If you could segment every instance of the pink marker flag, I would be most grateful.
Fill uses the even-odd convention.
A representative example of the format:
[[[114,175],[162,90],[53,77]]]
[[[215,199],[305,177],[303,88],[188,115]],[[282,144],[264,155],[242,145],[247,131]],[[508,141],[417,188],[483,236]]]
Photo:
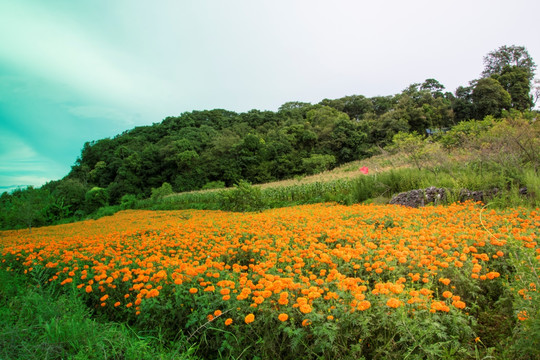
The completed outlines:
[[[359,171],[364,174],[367,175],[369,173],[369,169],[365,166],[364,166],[360,168],[359,167]]]

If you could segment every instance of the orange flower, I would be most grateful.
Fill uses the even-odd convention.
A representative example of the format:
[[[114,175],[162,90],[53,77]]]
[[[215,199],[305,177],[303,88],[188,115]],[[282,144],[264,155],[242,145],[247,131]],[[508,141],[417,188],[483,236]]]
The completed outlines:
[[[229,319],[226,319],[224,324],[226,325],[224,326],[228,326],[232,324],[233,322],[232,318],[228,318]]]
[[[311,321],[307,319],[304,319],[302,322],[302,326],[309,326],[311,323]]]
[[[193,287],[189,289],[189,292],[192,294],[194,294],[198,292],[198,289],[197,288],[193,288]]]
[[[369,301],[365,300],[358,302],[357,308],[362,311],[364,311],[370,308],[371,307],[371,303]]]
[[[282,314],[279,314],[278,319],[283,322],[287,320],[288,320],[288,315],[284,313],[280,313]]]
[[[387,306],[392,308],[396,308],[402,305],[403,303],[399,299],[395,298],[390,298],[386,303]]]
[[[444,291],[442,294],[444,298],[448,298],[452,297],[453,294],[449,291]]]
[[[312,310],[311,306],[307,304],[303,304],[301,305],[300,305],[299,309],[302,313],[307,314],[311,312]]]
[[[450,279],[444,278],[440,278],[439,281],[440,282],[444,284],[445,285],[449,285],[451,281]]]
[[[255,318],[254,314],[250,313],[251,314],[246,315],[245,319],[244,319],[246,324],[248,324],[253,322]]]
[[[452,305],[457,308],[459,309],[463,309],[467,306],[466,305],[463,301],[457,300],[456,300],[452,302]]]
[[[93,291],[92,286],[88,285],[85,289],[86,293],[89,293]]]

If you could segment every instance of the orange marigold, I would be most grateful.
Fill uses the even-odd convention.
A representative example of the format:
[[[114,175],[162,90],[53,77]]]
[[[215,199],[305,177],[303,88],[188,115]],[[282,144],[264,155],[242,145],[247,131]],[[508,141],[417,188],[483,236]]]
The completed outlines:
[[[369,301],[365,300],[358,302],[357,308],[362,311],[364,311],[370,308],[371,307],[371,303]]]
[[[526,310],[525,310],[518,312],[517,316],[518,318],[518,320],[523,321],[527,320],[529,318],[528,314]]]
[[[228,326],[232,324],[233,322],[232,318],[229,318],[225,320],[225,326]]]
[[[251,313],[249,314],[245,317],[245,323],[248,324],[253,322],[255,318],[254,314]]]
[[[386,303],[387,306],[392,308],[396,308],[402,305],[402,301],[396,298],[390,298]]]
[[[198,292],[198,289],[196,288],[190,288],[189,291],[191,294],[194,294]]]
[[[280,313],[282,314],[279,314],[278,319],[283,322],[287,320],[288,320],[288,315],[284,313]]]
[[[457,308],[460,309],[464,309],[466,306],[465,302],[458,300],[456,300],[452,302],[452,305]]]
[[[450,279],[446,278],[440,278],[439,281],[440,282],[444,284],[445,285],[449,285],[451,281]]]

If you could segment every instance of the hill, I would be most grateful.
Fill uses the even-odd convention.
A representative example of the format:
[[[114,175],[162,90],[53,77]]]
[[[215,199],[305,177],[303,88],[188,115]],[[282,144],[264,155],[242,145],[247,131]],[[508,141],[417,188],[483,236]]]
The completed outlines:
[[[206,189],[232,187],[241,183],[268,184],[288,179],[284,184],[301,184],[311,179],[352,178],[356,165],[345,165],[355,161],[364,162],[375,155],[390,151],[401,154],[413,168],[437,174],[455,160],[450,178],[465,168],[484,182],[485,174],[502,165],[512,170],[517,165],[537,170],[537,150],[528,148],[537,143],[527,133],[508,138],[513,131],[521,131],[529,126],[535,129],[536,112],[532,111],[533,102],[530,94],[536,65],[522,46],[502,47],[486,56],[486,69],[481,78],[451,93],[434,78],[410,85],[399,94],[367,98],[361,95],[352,95],[337,99],[325,99],[317,104],[286,102],[276,112],[255,110],[239,113],[221,109],[187,112],[177,116],[168,117],[161,122],[128,130],[114,137],[86,143],[70,172],[63,179],[50,182],[38,189],[29,188],[1,194],[0,228],[30,227],[80,219],[114,211],[114,207],[155,206],[155,200],[173,192],[180,193]],[[362,201],[365,196],[354,195],[349,185],[346,191],[335,187],[336,194],[318,192],[307,202],[335,200],[346,202]],[[176,205],[216,208],[225,206],[222,198],[209,201],[189,200]],[[503,170],[507,177],[493,182],[505,188],[526,181],[508,170]],[[370,196],[388,196],[404,187],[400,185],[383,189],[379,192],[370,191]],[[512,131],[507,134],[491,133],[486,140],[490,147],[474,141],[483,139],[492,128]],[[468,151],[477,158],[453,150],[460,147],[466,139],[469,143]],[[502,148],[515,155],[513,159],[496,158]],[[343,166],[351,172],[338,170],[327,176],[310,177]],[[270,206],[295,202],[284,197]],[[494,124],[510,118],[514,123],[506,122],[507,128]],[[389,162],[380,168],[396,168],[395,160]],[[529,125],[514,126],[517,120],[524,120]],[[528,139],[526,144],[521,141],[522,135]],[[460,156],[468,159],[460,163]]]

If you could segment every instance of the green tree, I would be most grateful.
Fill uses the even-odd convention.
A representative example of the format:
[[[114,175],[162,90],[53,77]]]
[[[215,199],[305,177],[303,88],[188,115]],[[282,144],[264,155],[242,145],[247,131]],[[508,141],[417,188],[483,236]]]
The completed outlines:
[[[302,164],[305,172],[310,175],[322,172],[323,171],[331,169],[335,165],[336,161],[335,157],[332,155],[313,154],[308,158],[302,159]]]
[[[472,100],[472,96],[473,86],[464,87],[459,85],[455,92],[455,97],[453,101],[451,106],[455,117],[455,121],[458,123],[465,120],[469,120],[474,118],[474,105]]]
[[[492,115],[496,117],[500,117],[503,109],[509,109],[511,105],[511,96],[502,86],[498,81],[493,78],[483,78],[478,80],[473,90],[471,95],[475,110],[475,117],[481,119],[488,115]]]
[[[97,210],[101,207],[107,206],[109,203],[109,195],[107,189],[102,188],[98,187],[94,187],[88,191],[85,196],[85,209],[88,214],[92,213]]]
[[[151,199],[154,200],[159,200],[168,195],[172,194],[173,192],[172,186],[169,183],[165,182],[158,188],[152,188],[151,193]]]
[[[531,89],[528,70],[524,68],[516,66],[507,66],[502,69],[501,73],[492,75],[511,96],[511,107],[521,112],[530,110],[534,104],[532,95],[530,93]]]
[[[533,80],[536,65],[524,46],[519,46],[514,45],[510,46],[503,46],[489,53],[484,58],[484,66],[483,77],[489,77],[493,75],[501,74],[506,66],[513,66],[524,69],[527,72],[529,81]]]
[[[46,192],[39,189],[35,189],[32,187],[14,193],[13,198],[13,203],[12,214],[14,225],[22,225],[28,228],[30,233],[32,231],[32,227],[35,226],[44,225],[46,220],[46,213],[48,206],[48,201],[49,199]]]
[[[69,207],[69,215],[73,214],[77,210],[82,209],[85,201],[85,197],[87,189],[85,187],[78,179],[74,179],[66,178],[68,179],[61,180],[53,193],[54,196],[59,199],[62,199],[64,204]]]
[[[429,78],[431,79],[426,79],[420,86],[421,91],[422,90],[428,91],[435,97],[440,97],[444,96],[443,91],[445,88],[445,86],[435,79]]]

